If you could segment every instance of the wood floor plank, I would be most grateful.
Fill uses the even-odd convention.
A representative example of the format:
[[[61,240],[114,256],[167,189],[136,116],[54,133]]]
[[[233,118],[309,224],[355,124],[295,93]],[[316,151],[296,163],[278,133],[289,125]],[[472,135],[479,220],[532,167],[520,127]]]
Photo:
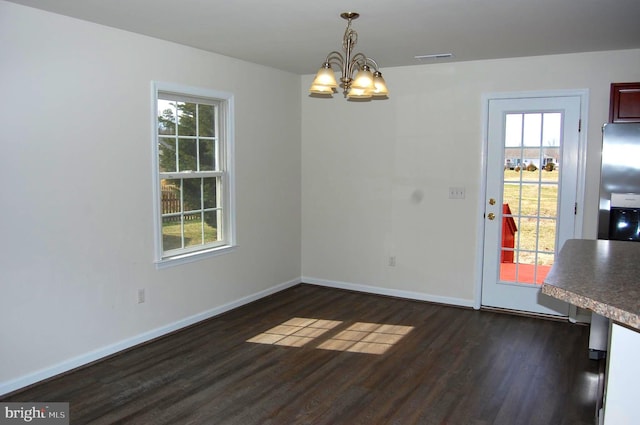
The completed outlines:
[[[308,285],[300,285],[62,376],[5,397],[2,401],[70,401],[71,424],[206,424],[239,425],[434,424],[583,425],[594,423],[597,389],[598,363],[588,359],[588,327],[556,321],[473,310]],[[267,344],[249,341],[262,334],[262,341],[277,341]]]

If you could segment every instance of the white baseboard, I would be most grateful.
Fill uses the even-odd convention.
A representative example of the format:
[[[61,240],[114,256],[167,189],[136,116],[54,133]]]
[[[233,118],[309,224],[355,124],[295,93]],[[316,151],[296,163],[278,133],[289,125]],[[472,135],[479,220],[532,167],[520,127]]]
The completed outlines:
[[[322,286],[356,291],[380,295],[391,296],[401,298],[423,301],[445,304],[456,306],[474,308],[474,301],[465,299],[450,297],[444,297],[425,293],[392,289],[374,286],[345,282],[333,281],[304,276],[301,282]]]
[[[98,360],[172,332],[218,315],[301,283],[301,279],[294,279],[229,303],[180,320],[121,341],[61,362],[51,367],[45,368],[9,381],[0,382],[0,396],[71,370]]]

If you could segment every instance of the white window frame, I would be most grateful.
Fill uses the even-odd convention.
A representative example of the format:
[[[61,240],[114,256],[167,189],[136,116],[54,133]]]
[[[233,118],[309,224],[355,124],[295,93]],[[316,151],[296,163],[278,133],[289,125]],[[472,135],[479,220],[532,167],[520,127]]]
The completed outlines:
[[[165,82],[152,81],[151,87],[151,107],[153,192],[154,250],[155,262],[157,269],[185,263],[227,253],[235,249],[236,245],[235,177],[234,166],[234,98],[231,93]],[[161,190],[161,176],[168,173],[160,173],[158,133],[158,99],[160,94],[179,96],[206,101],[214,101],[218,103],[219,111],[218,127],[219,141],[219,160],[220,170],[209,174],[220,176],[220,201],[222,205],[221,223],[218,230],[222,235],[222,240],[214,246],[208,246],[204,245],[165,252],[163,248]],[[172,173],[179,178],[180,172]]]

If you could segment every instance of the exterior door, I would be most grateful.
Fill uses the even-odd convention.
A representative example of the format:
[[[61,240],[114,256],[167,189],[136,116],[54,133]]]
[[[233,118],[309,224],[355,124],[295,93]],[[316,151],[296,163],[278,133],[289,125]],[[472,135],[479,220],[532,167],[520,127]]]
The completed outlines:
[[[540,287],[564,241],[574,237],[577,188],[580,108],[581,100],[580,96],[489,99],[488,107],[487,159],[482,288],[482,305],[545,314],[568,316],[569,308],[567,304],[541,294]]]

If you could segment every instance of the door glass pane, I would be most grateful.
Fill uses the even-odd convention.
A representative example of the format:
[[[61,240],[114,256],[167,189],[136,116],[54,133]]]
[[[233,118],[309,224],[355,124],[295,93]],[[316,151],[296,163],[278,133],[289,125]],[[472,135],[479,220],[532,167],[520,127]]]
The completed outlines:
[[[500,260],[500,282],[531,284],[541,284],[553,263],[556,241],[556,227],[558,212],[558,188],[560,164],[561,113],[509,113],[505,118],[504,170],[503,191],[502,242]]]

